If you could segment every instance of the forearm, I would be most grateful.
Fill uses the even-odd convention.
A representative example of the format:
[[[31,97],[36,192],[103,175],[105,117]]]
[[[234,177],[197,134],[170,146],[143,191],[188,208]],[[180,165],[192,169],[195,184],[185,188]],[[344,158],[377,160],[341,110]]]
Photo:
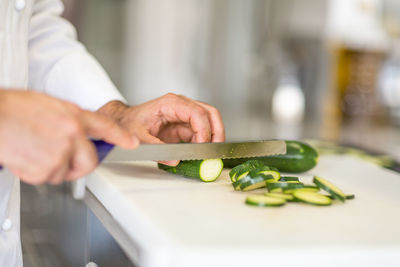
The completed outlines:
[[[63,10],[62,2],[59,0],[36,0],[32,10],[32,16],[29,31],[29,87],[37,91],[44,92],[49,95],[72,102],[80,106],[81,108],[93,111],[113,100],[125,101],[104,70],[95,58],[89,54],[85,48],[76,38],[76,32],[73,26],[67,21],[60,16]]]

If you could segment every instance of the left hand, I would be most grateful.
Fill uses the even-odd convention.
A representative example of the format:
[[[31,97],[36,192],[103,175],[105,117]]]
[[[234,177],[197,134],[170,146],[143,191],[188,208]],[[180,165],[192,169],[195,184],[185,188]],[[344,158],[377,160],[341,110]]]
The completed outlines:
[[[191,142],[201,143],[204,142],[223,142],[225,139],[225,131],[221,116],[218,110],[212,106],[202,102],[193,100],[186,97],[169,93],[161,97],[137,106],[130,107],[118,101],[111,101],[97,111],[111,117],[116,120],[133,135],[137,136],[142,143],[150,143],[157,144],[168,143]],[[180,161],[169,161],[167,165],[176,165]]]

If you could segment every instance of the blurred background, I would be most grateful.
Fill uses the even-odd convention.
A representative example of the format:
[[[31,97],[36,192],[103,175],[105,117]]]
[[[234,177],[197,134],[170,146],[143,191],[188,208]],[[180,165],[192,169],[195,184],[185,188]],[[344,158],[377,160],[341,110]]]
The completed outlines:
[[[371,140],[382,134],[388,138],[380,138],[384,142],[399,135],[395,125],[400,125],[400,32],[400,2],[393,0],[257,0],[247,1],[233,0],[205,1],[187,0],[64,0],[66,8],[65,15],[77,28],[80,39],[102,64],[130,104],[138,104],[170,92],[181,94],[213,104],[221,110],[226,126],[228,139],[291,138],[318,138],[351,142],[369,145]],[[365,137],[360,141],[360,134]]]
[[[294,139],[313,138],[352,144],[394,155],[400,158],[400,1],[395,0],[141,0],[64,0],[66,9],[64,16],[76,26],[79,38],[97,58],[130,104],[135,105],[170,92],[181,94],[207,102],[219,108],[223,116],[228,140],[280,138]],[[41,186],[33,190],[25,186],[22,201],[22,233],[26,266],[82,266],[89,258],[88,241],[98,238],[94,244],[108,244],[104,257],[111,259],[111,251],[119,248],[105,230],[101,236],[101,225],[82,203],[65,199],[69,188]],[[59,219],[62,213],[74,212],[73,222]],[[53,194],[53,206],[47,209],[45,199]],[[56,214],[53,221],[44,220],[50,214]],[[52,236],[48,229],[56,229],[58,235]],[[44,213],[32,214],[41,206]],[[82,225],[90,225],[91,229],[81,229]],[[97,226],[96,235],[89,235]],[[112,266],[129,266],[121,263]]]

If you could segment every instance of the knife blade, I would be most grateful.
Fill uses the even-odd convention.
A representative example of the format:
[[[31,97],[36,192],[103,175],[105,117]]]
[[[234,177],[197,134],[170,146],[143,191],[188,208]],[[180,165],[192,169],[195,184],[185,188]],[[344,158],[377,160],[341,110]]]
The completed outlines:
[[[92,140],[96,147],[99,157],[99,161],[116,162],[140,161],[147,160],[165,161],[170,160],[188,160],[205,159],[220,158],[224,159],[235,158],[247,158],[282,154],[286,154],[286,143],[282,140],[274,140],[239,142],[209,143],[191,143],[169,144],[143,144],[134,150],[129,150],[118,147],[113,148],[113,145],[100,140]]]
[[[177,160],[188,160],[205,159],[220,158],[224,159],[235,158],[247,158],[282,154],[286,154],[286,143],[282,140],[272,140],[241,142],[209,143],[196,143],[174,144],[143,144],[134,150],[128,150],[120,148],[101,140],[91,140],[95,146],[99,162],[101,162],[106,159],[107,162],[120,162],[137,161],[154,160],[158,161]],[[0,164],[0,170],[4,169]]]

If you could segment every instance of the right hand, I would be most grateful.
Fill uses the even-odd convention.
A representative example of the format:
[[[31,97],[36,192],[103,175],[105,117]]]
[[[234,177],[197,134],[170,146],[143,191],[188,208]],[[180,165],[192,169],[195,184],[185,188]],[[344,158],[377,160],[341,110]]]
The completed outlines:
[[[0,164],[6,167],[23,181],[32,184],[50,183],[55,184],[60,183],[65,180],[74,180],[91,172],[97,166],[98,162],[95,148],[87,137],[98,138],[127,149],[135,149],[139,144],[139,140],[120,127],[112,120],[103,115],[81,109],[74,104],[53,98],[44,94],[28,91],[6,90],[0,90]]]

